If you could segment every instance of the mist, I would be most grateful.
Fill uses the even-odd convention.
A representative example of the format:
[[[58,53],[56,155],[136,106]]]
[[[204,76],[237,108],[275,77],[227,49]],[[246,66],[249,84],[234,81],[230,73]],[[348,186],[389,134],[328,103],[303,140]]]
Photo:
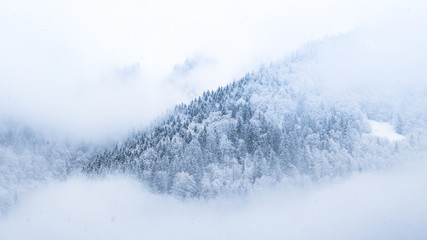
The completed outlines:
[[[256,190],[245,197],[240,196],[228,197],[212,200],[194,200],[182,201],[172,197],[153,194],[146,190],[140,182],[128,177],[118,176],[111,176],[105,179],[88,179],[84,177],[74,177],[64,182],[53,182],[24,197],[7,218],[0,220],[0,237],[5,240],[12,239],[142,239],[281,239],[285,238],[298,239],[426,239],[425,223],[427,219],[427,192],[425,186],[427,182],[427,166],[424,156],[387,171],[357,174],[327,183],[313,183],[297,187],[283,184],[266,189]]]
[[[218,1],[212,2],[186,1],[36,1],[17,1],[0,2],[0,239],[287,239],[427,239],[425,224],[427,220],[427,161],[425,148],[427,123],[427,75],[425,69],[427,58],[427,4],[422,1],[293,1]],[[81,167],[101,148],[155,123],[176,105],[199,96],[205,91],[215,89],[272,64],[286,64],[290,58],[292,64],[286,76],[295,80],[292,86],[296,93],[310,92],[310,101],[321,101],[342,108],[363,112],[363,118],[375,128],[362,133],[387,146],[378,150],[378,159],[362,159],[369,169],[314,181],[287,177],[271,187],[251,189],[247,194],[224,194],[211,199],[179,198],[169,195],[154,193],[140,180],[126,174],[91,177],[81,174]],[[398,117],[402,117],[406,131],[397,133],[395,127]],[[377,166],[369,161],[382,161]],[[72,170],[70,161],[77,161]],[[387,152],[393,145],[395,153]],[[286,106],[279,101],[277,108]]]
[[[262,64],[268,64],[282,59],[307,43],[328,37],[347,33],[361,26],[373,26],[375,31],[383,24],[393,25],[392,30],[399,35],[401,30],[407,30],[407,25],[395,26],[396,15],[404,19],[423,16],[423,4],[416,1],[361,1],[355,2],[321,1],[269,1],[262,4],[250,1],[219,1],[202,3],[197,1],[69,1],[19,1],[2,1],[0,8],[0,27],[2,34],[0,41],[2,71],[0,73],[0,113],[5,117],[24,121],[36,128],[79,139],[94,139],[115,138],[128,134],[131,129],[138,129],[150,123],[176,104],[189,101],[204,91],[222,86],[256,69]],[[387,35],[383,37],[392,41],[389,45],[394,50],[397,43]],[[415,27],[409,33],[424,32]],[[425,41],[419,40],[414,46],[422,46]]]

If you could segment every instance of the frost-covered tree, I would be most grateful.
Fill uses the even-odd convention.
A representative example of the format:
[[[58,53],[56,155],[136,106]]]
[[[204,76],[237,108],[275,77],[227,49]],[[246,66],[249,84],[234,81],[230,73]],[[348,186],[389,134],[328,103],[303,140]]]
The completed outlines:
[[[228,192],[245,192],[252,187],[280,182],[284,179],[301,176],[310,179],[326,178],[344,174],[351,171],[373,168],[377,165],[386,165],[381,161],[367,163],[367,159],[378,154],[372,149],[391,152],[399,148],[389,143],[376,142],[366,136],[366,119],[362,105],[357,109],[344,107],[334,102],[320,98],[316,89],[301,89],[299,79],[295,77],[292,66],[298,64],[298,58],[284,63],[264,67],[257,72],[248,74],[241,79],[214,91],[208,91],[188,104],[180,104],[159,123],[150,128],[137,133],[116,147],[94,157],[83,169],[85,173],[109,173],[122,172],[135,174],[150,186],[154,191],[174,194],[183,197],[209,197]],[[402,120],[397,119],[396,126],[401,132]]]

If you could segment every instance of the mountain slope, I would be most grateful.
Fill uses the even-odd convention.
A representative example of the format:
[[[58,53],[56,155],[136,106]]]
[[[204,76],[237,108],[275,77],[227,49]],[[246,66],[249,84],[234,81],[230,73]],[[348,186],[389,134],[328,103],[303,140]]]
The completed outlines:
[[[169,193],[183,197],[209,197],[224,193],[245,192],[256,186],[272,184],[285,181],[292,182],[302,178],[315,179],[327,178],[352,172],[383,167],[391,164],[399,149],[407,147],[407,142],[393,142],[368,135],[370,128],[366,113],[370,106],[332,100],[324,97],[315,84],[307,83],[306,69],[299,70],[313,60],[313,53],[309,51],[302,55],[295,54],[284,62],[266,67],[261,67],[259,71],[247,75],[240,80],[214,91],[208,91],[190,103],[178,105],[173,112],[152,127],[133,135],[124,142],[94,157],[82,171],[91,174],[124,173],[134,174],[149,185],[154,192]]]
[[[97,151],[96,146],[82,142],[78,144],[49,137],[18,121],[9,119],[0,119],[0,216],[8,211],[11,206],[17,203],[21,195],[51,180],[63,180],[78,169],[87,164],[89,158]]]

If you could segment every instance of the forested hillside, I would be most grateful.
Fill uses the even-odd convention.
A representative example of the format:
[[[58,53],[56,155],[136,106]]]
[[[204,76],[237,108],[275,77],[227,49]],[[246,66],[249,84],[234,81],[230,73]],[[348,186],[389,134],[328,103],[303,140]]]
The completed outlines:
[[[254,187],[286,181],[293,182],[299,179],[314,180],[341,175],[354,171],[361,171],[389,165],[392,161],[392,156],[399,151],[401,145],[406,146],[408,142],[393,142],[369,135],[370,129],[367,119],[368,108],[358,104],[348,105],[323,98],[316,88],[303,88],[302,79],[297,70],[302,61],[307,62],[307,58],[296,55],[281,63],[265,67],[215,91],[208,91],[188,104],[178,105],[172,112],[150,128],[135,134],[124,142],[95,156],[83,170],[88,174],[132,173],[148,184],[154,192],[169,193],[183,197],[209,197],[232,192],[245,192]],[[403,123],[399,121],[401,130]]]
[[[96,151],[96,147],[92,144],[87,144],[83,142],[79,144],[60,140],[56,138],[49,137],[18,121],[0,119],[0,215],[6,212],[14,204],[18,201],[21,194],[35,188],[49,180],[64,180],[74,171],[82,167]]]

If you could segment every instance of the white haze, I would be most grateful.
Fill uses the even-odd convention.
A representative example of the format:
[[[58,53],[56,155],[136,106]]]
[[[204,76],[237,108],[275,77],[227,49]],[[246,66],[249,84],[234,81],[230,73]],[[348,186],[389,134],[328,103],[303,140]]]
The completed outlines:
[[[9,217],[0,221],[0,238],[5,240],[34,239],[105,239],[287,239],[374,239],[378,240],[401,239],[421,240],[427,238],[427,231],[425,227],[427,220],[427,166],[424,158],[416,160],[386,172],[358,174],[326,184],[307,185],[299,188],[281,187],[256,191],[248,197],[242,198],[238,197],[208,201],[194,200],[185,202],[166,196],[154,195],[146,191],[138,181],[122,177],[113,177],[101,180],[89,180],[78,176],[65,182],[52,183],[36,192],[25,197]]]
[[[264,64],[279,60],[306,43],[329,36],[348,32],[360,26],[377,26],[393,23],[393,17],[397,15],[411,18],[414,13],[422,16],[422,2],[390,1],[316,1],[312,0],[258,1],[121,1],[27,1],[18,0],[0,2],[0,115],[26,121],[32,126],[58,130],[63,134],[79,138],[102,138],[126,134],[131,129],[145,125],[174,105],[190,99],[205,90],[212,89],[238,78]],[[423,32],[417,23],[410,29]],[[408,29],[406,25],[397,27],[399,37],[399,31]],[[420,39],[415,46],[424,43]],[[411,41],[418,38],[410,37]]]
[[[0,1],[0,115],[2,119],[14,118],[36,127],[54,130],[67,137],[94,139],[122,136],[133,128],[148,124],[169,108],[182,101],[187,101],[207,89],[215,88],[273,61],[279,61],[303,46],[316,48],[317,57],[296,66],[302,78],[298,88],[313,88],[346,107],[357,101],[390,106],[380,111],[405,114],[408,125],[422,122],[419,132],[426,133],[427,75],[425,71],[427,60],[426,1],[262,1],[215,1],[211,2],[189,1],[18,1]],[[168,196],[150,194],[138,181],[124,176],[93,180],[77,176],[61,181],[50,180],[43,186],[16,197],[16,203],[6,215],[0,217],[0,240],[35,239],[427,239],[427,172],[426,157],[407,156],[408,164],[397,166],[393,169],[355,175],[332,182],[305,186],[288,186],[256,191],[248,196],[201,201],[197,200],[183,202]]]

